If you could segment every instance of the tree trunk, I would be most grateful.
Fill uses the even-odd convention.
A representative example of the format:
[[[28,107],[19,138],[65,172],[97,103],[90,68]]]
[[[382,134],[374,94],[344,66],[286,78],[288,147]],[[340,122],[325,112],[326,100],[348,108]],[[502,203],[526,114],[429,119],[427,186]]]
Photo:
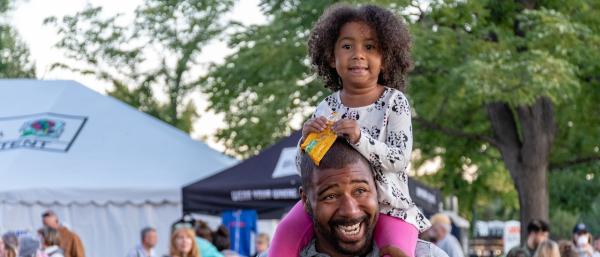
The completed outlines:
[[[487,105],[488,116],[492,125],[493,133],[504,162],[512,178],[519,197],[521,228],[521,242],[526,241],[526,226],[533,219],[540,219],[548,222],[549,199],[547,185],[547,171],[550,153],[556,129],[552,102],[547,97],[539,97],[533,105],[519,106],[514,110],[505,102],[495,102]]]

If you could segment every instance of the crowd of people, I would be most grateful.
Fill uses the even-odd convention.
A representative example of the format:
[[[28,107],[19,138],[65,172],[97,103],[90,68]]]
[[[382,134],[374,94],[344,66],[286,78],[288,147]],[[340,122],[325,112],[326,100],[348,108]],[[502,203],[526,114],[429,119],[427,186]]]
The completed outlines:
[[[519,247],[515,247],[507,253],[507,257],[600,257],[600,237],[595,240],[584,223],[579,223],[575,225],[572,231],[572,238],[567,240],[565,239],[555,241],[549,238],[550,225],[544,221],[535,219],[530,222],[527,227],[527,231],[528,235],[524,245]]]
[[[204,221],[196,221],[194,225],[175,226],[172,231],[167,254],[159,254],[154,250],[158,242],[158,237],[156,229],[152,227],[146,227],[140,230],[140,241],[124,256],[132,257],[243,257],[230,249],[231,245],[229,237],[229,231],[222,224],[213,232]],[[42,214],[43,227],[38,230],[36,235],[29,232],[6,232],[0,238],[0,257],[85,257],[84,245],[78,235],[61,224],[58,217],[51,209]],[[256,236],[255,245],[256,254],[252,257],[258,256],[269,248],[270,238],[266,233],[261,233]]]
[[[61,224],[57,215],[53,211],[49,210],[42,214],[43,227],[38,230],[36,235],[25,232],[10,232],[4,233],[0,239],[0,257],[85,257],[84,247],[78,235]]]

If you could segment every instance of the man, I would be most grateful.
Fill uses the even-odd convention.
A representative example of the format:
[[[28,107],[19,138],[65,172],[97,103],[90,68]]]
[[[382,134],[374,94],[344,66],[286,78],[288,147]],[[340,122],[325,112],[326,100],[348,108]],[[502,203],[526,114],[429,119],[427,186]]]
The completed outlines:
[[[431,222],[432,226],[431,230],[435,239],[437,246],[447,253],[449,257],[464,257],[464,253],[458,240],[451,233],[451,223],[450,219],[446,214],[439,213],[431,217]]]
[[[64,250],[64,257],[85,257],[84,247],[78,235],[60,224],[59,220],[56,214],[51,210],[46,210],[42,215],[43,225],[57,230],[59,234],[60,239],[60,248]]]
[[[259,255],[267,251],[269,247],[270,241],[269,235],[265,233],[259,233],[256,238],[255,241],[255,251],[256,253],[252,256],[254,257],[261,256]]]
[[[406,256],[396,248],[390,247],[378,249],[373,240],[373,231],[378,218],[378,210],[377,193],[371,169],[366,159],[343,139],[338,139],[333,145],[321,161],[318,168],[306,154],[302,154],[300,163],[302,180],[302,186],[300,190],[302,201],[306,210],[312,218],[315,234],[314,238],[307,247],[302,250],[300,257],[334,257],[353,256],[370,257],[388,255],[393,257]],[[416,257],[442,257],[446,256],[441,250],[429,243],[420,240],[417,244]]]
[[[575,245],[575,249],[579,256],[580,257],[600,257],[600,253],[595,251],[591,245],[592,239],[592,235],[588,232],[587,227],[584,223],[578,223],[573,229],[573,242]]]
[[[548,223],[542,220],[536,219],[532,219],[529,223],[527,227],[527,234],[528,234],[526,242],[524,246],[518,247],[513,248],[509,253],[521,249],[525,251],[530,257],[534,255],[534,254],[541,242],[546,241],[549,237],[549,227]]]
[[[154,247],[156,246],[157,242],[157,234],[155,229],[151,227],[146,227],[141,230],[141,241],[126,257],[155,257],[156,255],[154,251]]]

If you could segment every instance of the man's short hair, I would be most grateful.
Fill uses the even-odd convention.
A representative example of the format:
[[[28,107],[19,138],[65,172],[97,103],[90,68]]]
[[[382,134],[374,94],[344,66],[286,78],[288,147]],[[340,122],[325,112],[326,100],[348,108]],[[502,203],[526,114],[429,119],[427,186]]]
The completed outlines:
[[[308,154],[302,151],[300,159],[300,166],[302,182],[302,186],[305,191],[312,186],[312,176],[314,169],[340,169],[345,167],[358,161],[363,161],[371,170],[371,167],[366,158],[355,149],[343,138],[337,138],[337,139],[321,160],[319,166],[315,164]]]
[[[44,211],[42,214],[42,218],[50,217],[51,216],[55,216],[55,217],[57,216],[53,210],[47,209],[49,210]]]
[[[549,232],[549,224],[546,222],[542,220],[538,219],[534,219],[530,221],[527,227],[527,232],[528,234],[540,232]]]
[[[155,232],[156,230],[155,228],[151,227],[146,227],[142,229],[140,234],[141,236],[141,241],[143,242],[145,238],[146,235],[151,232]]]

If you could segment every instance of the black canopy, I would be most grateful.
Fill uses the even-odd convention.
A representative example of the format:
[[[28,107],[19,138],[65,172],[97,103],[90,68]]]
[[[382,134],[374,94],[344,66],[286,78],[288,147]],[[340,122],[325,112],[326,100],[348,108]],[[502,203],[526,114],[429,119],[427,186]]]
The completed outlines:
[[[261,153],[217,174],[184,187],[182,191],[183,197],[183,213],[202,213],[218,215],[224,210],[241,209],[255,209],[261,219],[279,218],[293,206],[299,199],[298,188],[301,184],[300,177],[290,171],[296,169],[294,156],[301,133],[297,132],[261,152]],[[433,190],[414,180],[409,178],[409,189],[414,202],[428,215],[438,212],[438,205],[440,201],[440,195],[438,190]]]

